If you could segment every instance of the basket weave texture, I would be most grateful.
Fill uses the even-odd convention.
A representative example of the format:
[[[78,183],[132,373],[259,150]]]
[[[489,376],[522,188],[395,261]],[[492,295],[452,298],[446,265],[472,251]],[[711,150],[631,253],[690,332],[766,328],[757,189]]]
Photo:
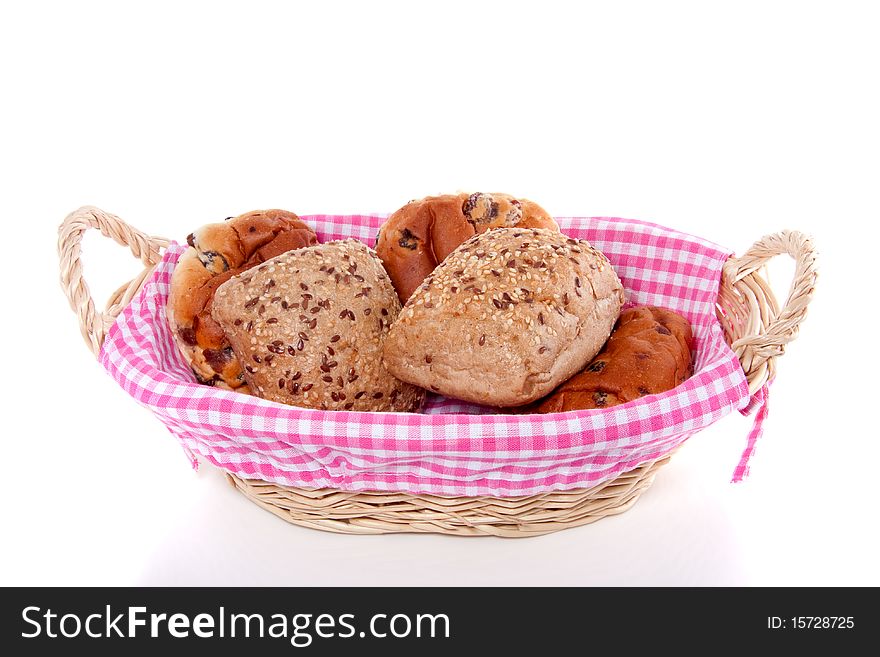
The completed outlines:
[[[488,410],[434,397],[426,415],[326,413],[277,405],[197,385],[171,343],[163,313],[167,282],[181,249],[165,240],[147,236],[97,208],[80,208],[62,223],[59,242],[63,286],[79,319],[87,344],[119,382],[139,401],[150,407],[190,451],[226,469],[233,484],[253,501],[292,522],[326,530],[359,533],[406,531],[478,535],[529,536],[583,524],[627,509],[650,484],[657,469],[689,435],[733,409],[743,408],[775,372],[775,360],[796,334],[815,284],[815,253],[809,238],[791,231],[763,238],[743,258],[731,258],[715,245],[649,224],[606,219],[559,220],[572,235],[590,239],[611,258],[635,302],[669,306],[689,316],[702,340],[696,354],[697,370],[691,392],[651,396],[644,405],[540,417],[540,422],[485,414]],[[140,277],[118,289],[103,313],[96,310],[83,277],[79,244],[85,231],[93,227],[128,247],[146,266]],[[768,257],[787,252],[797,260],[792,290],[781,310],[758,272]],[[369,243],[383,217],[309,217],[322,239],[356,236]],[[672,239],[684,239],[701,270],[678,268]],[[343,452],[344,468],[332,470],[341,446],[377,447],[378,453]],[[456,451],[467,453],[466,465],[446,463]],[[401,434],[408,463],[399,463]],[[557,454],[569,456],[548,469]],[[700,413],[681,414],[693,405]],[[678,415],[672,425],[662,418]],[[431,443],[419,442],[427,434]]]

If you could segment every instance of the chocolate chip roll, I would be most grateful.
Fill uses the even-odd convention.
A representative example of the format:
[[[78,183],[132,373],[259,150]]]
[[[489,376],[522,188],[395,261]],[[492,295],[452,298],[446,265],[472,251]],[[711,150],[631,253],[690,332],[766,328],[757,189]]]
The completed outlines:
[[[316,244],[318,240],[314,231],[294,214],[283,210],[252,211],[221,223],[208,224],[187,236],[189,247],[180,258],[172,275],[167,312],[170,327],[178,347],[200,382],[248,393],[241,366],[219,324],[212,318],[211,311],[215,292],[220,285],[234,276],[285,252]]]
[[[412,201],[392,214],[382,226],[377,239],[376,250],[391,278],[400,299],[403,304],[428,275],[453,251],[466,240],[491,228],[503,227],[542,228],[558,231],[558,225],[546,211],[534,202],[499,193],[463,193],[456,195],[442,195]]]
[[[523,412],[550,413],[581,409],[607,408],[649,395],[667,391],[684,382],[692,373],[691,347],[692,331],[688,320],[673,311],[656,307],[634,307],[623,311],[607,343],[583,370],[558,387],[554,392],[531,407],[524,408]]]

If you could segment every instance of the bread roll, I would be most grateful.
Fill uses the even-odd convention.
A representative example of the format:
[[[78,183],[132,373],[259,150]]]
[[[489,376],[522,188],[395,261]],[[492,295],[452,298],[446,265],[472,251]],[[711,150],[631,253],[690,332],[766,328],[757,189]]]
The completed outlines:
[[[474,235],[496,227],[545,228],[558,231],[557,223],[545,210],[533,202],[499,193],[456,194],[429,197],[409,203],[391,215],[380,229],[376,249],[398,292],[401,302],[405,302],[426,277],[460,244]]]
[[[317,244],[317,238],[313,230],[292,213],[281,210],[265,210],[246,213],[225,222],[206,225],[188,236],[189,247],[180,258],[172,275],[167,311],[170,328],[178,346],[200,382],[248,393],[242,369],[222,329],[211,316],[212,301],[217,288],[228,279],[273,257],[290,250]]]
[[[543,396],[579,370],[600,350],[617,318],[624,299],[623,287],[607,258],[588,243],[545,229],[498,228],[470,238],[445,259],[412,295],[385,340],[383,356],[387,369],[400,379],[444,395],[476,403],[503,407],[523,405]]]
[[[418,411],[424,391],[395,379],[381,365],[381,348],[390,326],[400,312],[400,305],[390,281],[375,253],[358,240],[350,239],[292,251],[272,259],[218,287],[211,312],[228,337],[236,356],[244,364],[245,378],[253,394],[278,402],[317,409],[369,411]]]
[[[600,353],[579,373],[564,383],[548,397],[538,402],[527,411],[537,413],[548,413],[582,409],[604,408],[628,402],[644,396],[668,391],[685,381],[692,373],[691,349],[692,335],[691,327],[687,319],[672,311],[656,307],[635,307],[623,311],[609,340]]]

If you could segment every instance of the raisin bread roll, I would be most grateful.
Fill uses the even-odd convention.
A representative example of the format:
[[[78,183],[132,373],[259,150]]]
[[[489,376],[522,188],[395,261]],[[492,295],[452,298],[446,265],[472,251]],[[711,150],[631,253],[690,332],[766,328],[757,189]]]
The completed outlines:
[[[172,275],[167,311],[170,328],[180,351],[201,383],[248,393],[241,367],[223,331],[211,315],[212,301],[217,288],[232,277],[284,252],[316,244],[318,240],[314,231],[293,213],[280,210],[267,210],[246,213],[225,222],[206,225],[188,236],[189,249],[181,256]]]
[[[444,195],[412,201],[391,215],[382,226],[377,239],[376,250],[391,278],[402,302],[406,301],[413,292],[438,264],[463,242],[474,235],[496,227],[544,228],[558,231],[558,225],[546,211],[534,202],[499,193]]]
[[[547,229],[498,228],[472,237],[449,255],[412,295],[386,338],[382,356],[388,370],[400,379],[447,396],[481,404],[503,407],[523,405],[547,394],[580,369],[598,352],[608,337],[624,299],[623,286],[605,256],[587,243]]]
[[[635,307],[623,311],[609,340],[601,352],[579,373],[564,383],[548,397],[536,403],[528,412],[549,413],[581,409],[605,408],[628,402],[647,395],[668,391],[687,380],[692,375],[691,347],[692,333],[690,324],[684,317],[672,311],[656,307]]]
[[[286,404],[328,410],[383,411],[418,411],[425,392],[392,377],[381,365],[381,347],[391,325],[401,311],[399,301],[388,277],[375,253],[357,240],[351,239],[296,250],[279,256],[225,282],[215,293],[212,315],[225,332],[238,359],[244,364],[244,376],[254,395]]]

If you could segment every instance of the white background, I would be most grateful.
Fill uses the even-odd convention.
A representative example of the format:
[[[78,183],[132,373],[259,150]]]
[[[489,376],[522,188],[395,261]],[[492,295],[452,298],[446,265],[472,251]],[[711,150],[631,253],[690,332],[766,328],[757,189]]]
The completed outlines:
[[[2,218],[5,225],[2,340],[7,365],[3,385],[0,572],[1,584],[579,584],[880,584],[876,469],[879,461],[876,253],[880,214],[879,24],[870,3],[836,2],[641,3],[621,2],[602,8],[535,2],[413,4],[320,3],[23,3],[4,3],[0,20]],[[249,503],[209,467],[193,473],[172,436],[107,377],[85,348],[58,283],[55,230],[67,212],[94,203],[150,233],[182,239],[198,225],[255,208],[282,207],[301,213],[391,212],[412,197],[457,190],[500,190],[535,199],[556,215],[613,215],[651,220],[711,239],[741,253],[762,234],[793,227],[813,234],[821,255],[818,291],[801,335],[781,360],[765,431],[746,484],[728,484],[752,420],[734,414],[693,438],[659,474],[655,484],[629,512],[582,528],[522,541],[408,535],[371,537],[332,535],[289,525]],[[127,252],[91,234],[85,241],[86,274],[100,303],[138,268]],[[775,287],[785,296],[790,268],[780,264],[770,271]]]

